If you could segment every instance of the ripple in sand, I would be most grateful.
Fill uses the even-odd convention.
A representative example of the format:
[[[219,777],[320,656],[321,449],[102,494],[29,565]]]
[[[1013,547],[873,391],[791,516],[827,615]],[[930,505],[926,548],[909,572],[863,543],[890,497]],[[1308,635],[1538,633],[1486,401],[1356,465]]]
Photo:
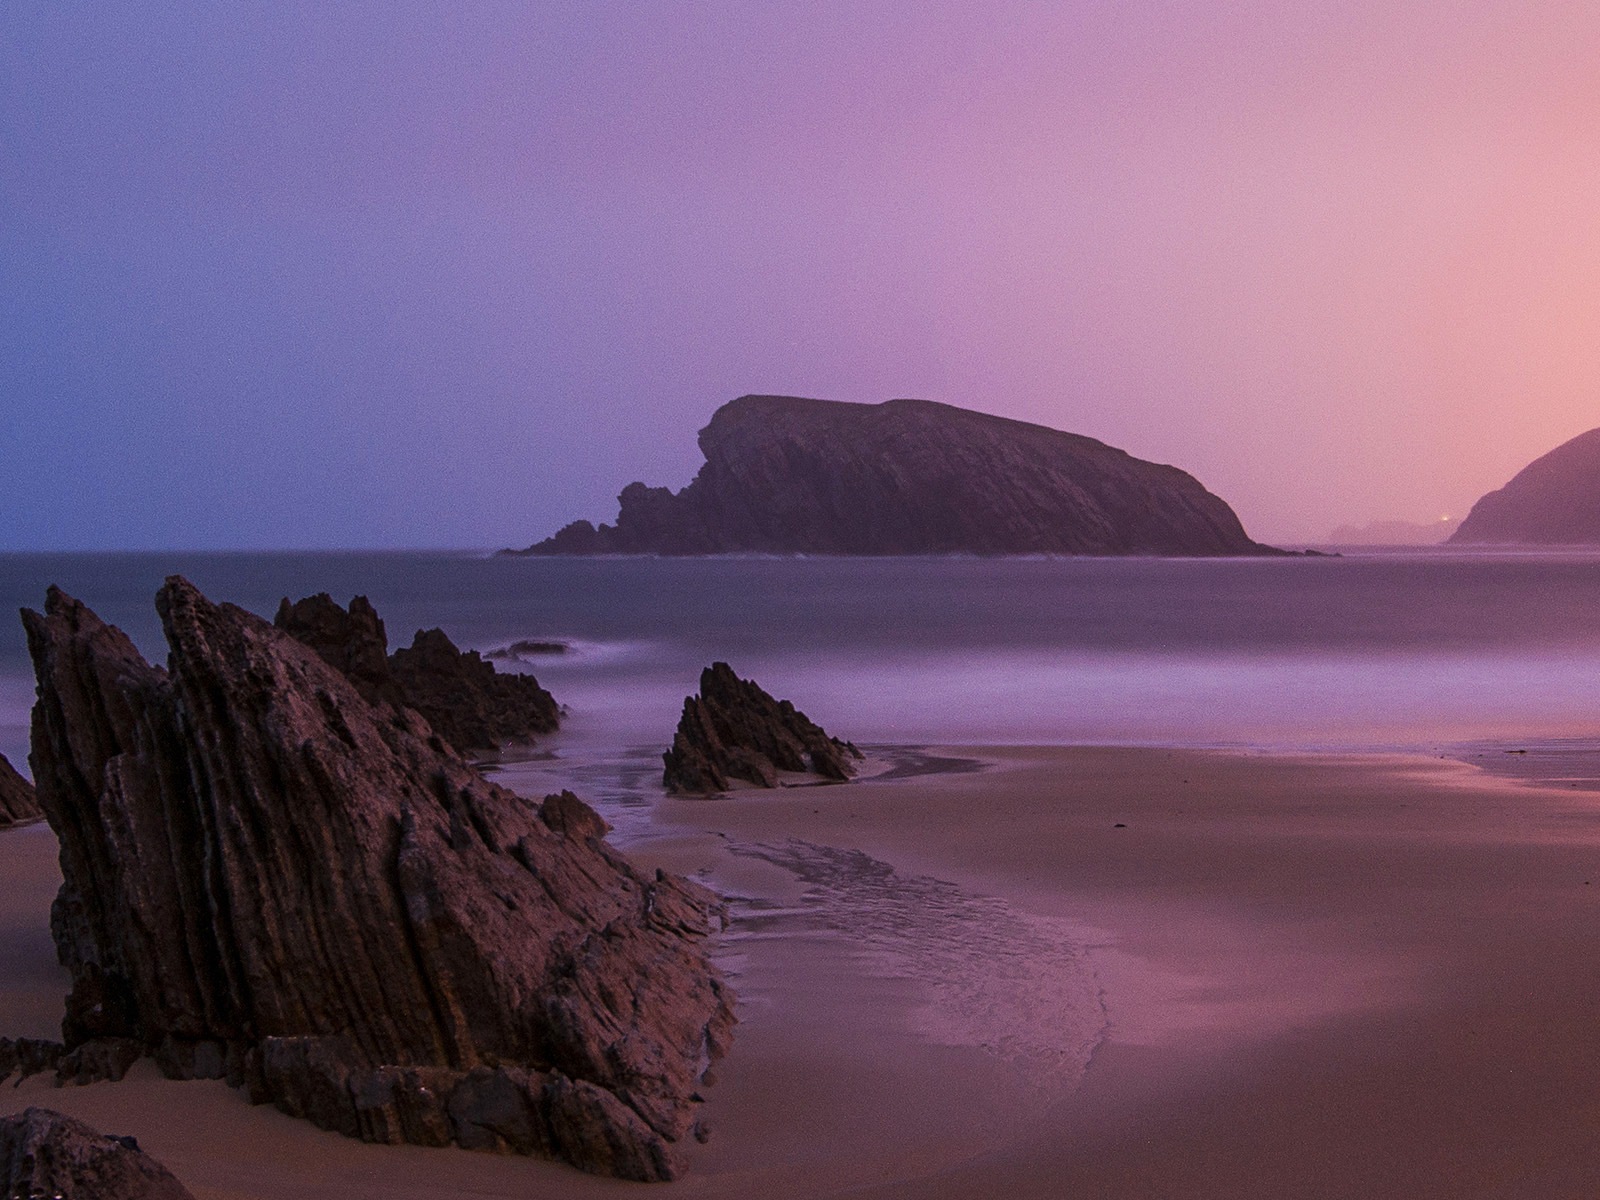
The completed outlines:
[[[1067,921],[1020,912],[1002,899],[969,892],[946,880],[898,873],[893,866],[862,853],[792,839],[780,845],[729,845],[734,854],[767,862],[790,873],[803,887],[797,898],[785,903],[750,897],[731,897],[725,969],[738,976],[747,944],[765,939],[824,936],[841,941],[867,975],[914,983],[919,1000],[910,1019],[913,1033],[936,1045],[978,1047],[1008,1062],[1031,1083],[1054,1088],[1078,1082],[1106,1032],[1107,1020],[1102,991],[1087,956],[1088,931]]]

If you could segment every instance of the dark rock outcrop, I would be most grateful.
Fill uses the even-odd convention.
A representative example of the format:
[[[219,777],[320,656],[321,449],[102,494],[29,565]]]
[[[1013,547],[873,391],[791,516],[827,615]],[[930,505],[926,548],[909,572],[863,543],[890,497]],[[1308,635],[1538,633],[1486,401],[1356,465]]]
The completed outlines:
[[[0,1083],[4,1083],[14,1074],[19,1076],[19,1081],[47,1071],[56,1071],[64,1054],[64,1046],[59,1042],[30,1038],[11,1039],[0,1037]]]
[[[281,600],[274,624],[314,650],[325,661],[345,675],[369,703],[407,704],[407,699],[393,675],[389,659],[386,627],[365,595],[354,596],[347,611],[326,593],[319,593],[291,603],[287,596]]]
[[[1600,429],[1594,429],[1568,441],[1524,468],[1502,488],[1487,494],[1476,503],[1447,544],[1489,544],[1600,545]]]
[[[693,482],[678,493],[633,482],[621,492],[615,526],[577,521],[522,553],[550,555],[767,553],[840,555],[1051,554],[1240,555],[1278,553],[1249,539],[1231,508],[1181,469],[1140,460],[1090,438],[928,401],[902,399],[871,405],[777,396],[744,396],[721,407],[698,436],[706,461]]]
[[[410,648],[397,649],[390,657],[391,667],[408,704],[423,714],[435,731],[460,749],[497,748],[510,741],[531,741],[534,735],[552,733],[558,728],[560,713],[554,698],[530,674],[500,673],[475,651],[461,652],[441,629],[418,631]]]
[[[31,1038],[9,1039],[0,1037],[0,1083],[16,1074],[19,1082],[39,1074],[54,1071],[58,1084],[119,1081],[144,1054],[144,1047],[133,1039],[106,1037],[82,1042],[70,1051],[60,1042]],[[182,1077],[199,1077],[191,1073]]]
[[[42,815],[38,805],[35,789],[11,764],[4,756],[0,754],[0,829],[39,819]]]
[[[0,1119],[0,1195],[9,1200],[193,1200],[191,1194],[159,1163],[141,1151],[133,1137],[106,1136],[80,1120],[43,1108],[31,1107],[19,1114]]]
[[[778,771],[811,772],[830,780],[843,781],[855,775],[854,761],[863,757],[853,744],[833,738],[786,700],[777,700],[750,680],[740,680],[728,664],[719,661],[702,672],[699,695],[687,697],[672,748],[664,754],[664,782],[669,790],[681,793],[708,793],[726,790],[732,778],[770,788],[778,786]]]
[[[53,934],[72,983],[63,1030],[69,1059],[133,1043],[174,1077],[225,1077],[285,1111],[357,1138],[553,1155],[588,1169],[635,1179],[671,1178],[685,1137],[695,1132],[696,1087],[732,1034],[731,995],[703,953],[717,906],[710,893],[674,876],[641,873],[602,843],[603,822],[575,797],[562,795],[540,809],[484,779],[408,709],[368,703],[350,680],[297,640],[232,605],[214,605],[176,576],[156,598],[170,650],[167,671],[147,664],[124,634],[54,588],[42,614],[23,614],[38,680],[32,752],[41,804],[60,842],[64,883],[52,914]]]
[[[461,652],[441,629],[418,631],[411,647],[388,654],[385,626],[365,596],[355,596],[347,612],[323,592],[292,603],[286,598],[281,602],[274,624],[315,650],[327,662],[345,674],[369,702],[411,707],[422,714],[434,731],[462,752],[493,752],[509,742],[529,742],[558,728],[561,711],[553,698],[530,674],[500,673],[474,651]]]

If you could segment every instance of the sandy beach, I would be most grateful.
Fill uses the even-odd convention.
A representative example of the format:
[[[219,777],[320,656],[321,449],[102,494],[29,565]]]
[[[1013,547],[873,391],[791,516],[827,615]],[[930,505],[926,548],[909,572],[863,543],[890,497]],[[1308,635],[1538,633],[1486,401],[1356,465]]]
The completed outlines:
[[[1501,780],[1453,760],[1372,756],[1325,758],[1163,750],[966,748],[937,753],[981,762],[983,769],[663,802],[634,857],[705,879],[729,895],[734,920],[718,955],[742,995],[738,1038],[707,1093],[711,1143],[692,1151],[690,1175],[658,1190],[679,1196],[1060,1197],[1580,1197],[1600,1193],[1600,820],[1594,793]],[[43,1078],[0,1090],[0,1109],[47,1104],[138,1139],[200,1197],[610,1196],[639,1189],[555,1165],[465,1152],[360,1145],[244,1101],[219,1083],[168,1082],[142,1063],[125,1082],[56,1090]],[[64,985],[48,937],[54,841],[39,825],[0,835],[0,1034],[52,1035]]]

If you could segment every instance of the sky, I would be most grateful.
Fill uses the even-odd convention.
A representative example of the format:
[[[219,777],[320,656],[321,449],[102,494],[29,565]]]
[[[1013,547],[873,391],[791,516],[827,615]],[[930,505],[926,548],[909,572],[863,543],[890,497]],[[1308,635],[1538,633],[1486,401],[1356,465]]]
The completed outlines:
[[[1337,525],[1457,516],[1535,457],[1600,422],[1600,14],[1589,2],[1151,0],[502,3],[11,0],[0,11],[0,549],[524,546],[574,518],[609,519],[626,482],[682,487],[701,463],[694,435],[720,403],[752,391],[869,402],[914,395],[1067,429],[1188,470],[1233,506],[1258,539],[1315,542]]]

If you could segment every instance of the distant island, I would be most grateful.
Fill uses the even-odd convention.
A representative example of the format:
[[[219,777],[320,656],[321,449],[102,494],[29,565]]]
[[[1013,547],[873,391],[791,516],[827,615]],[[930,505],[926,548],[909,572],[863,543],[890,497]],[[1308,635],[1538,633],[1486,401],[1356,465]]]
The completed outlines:
[[[615,525],[578,520],[527,549],[502,554],[546,555],[759,553],[841,555],[1022,555],[1031,554],[1216,556],[1282,553],[1249,538],[1231,507],[1182,470],[1141,460],[1092,438],[925,400],[897,399],[874,405],[780,396],[746,395],[720,407],[697,439],[706,460],[695,479],[679,492],[634,482],[622,490]]]
[[[1477,501],[1448,544],[1507,544],[1586,545],[1600,544],[1600,428],[1577,436],[1528,465],[1504,486]]]
[[[1442,516],[1439,520],[1426,523],[1395,519],[1373,521],[1361,526],[1343,525],[1331,531],[1325,540],[1332,545],[1367,546],[1437,545],[1441,543],[1460,526],[1460,520]]]

